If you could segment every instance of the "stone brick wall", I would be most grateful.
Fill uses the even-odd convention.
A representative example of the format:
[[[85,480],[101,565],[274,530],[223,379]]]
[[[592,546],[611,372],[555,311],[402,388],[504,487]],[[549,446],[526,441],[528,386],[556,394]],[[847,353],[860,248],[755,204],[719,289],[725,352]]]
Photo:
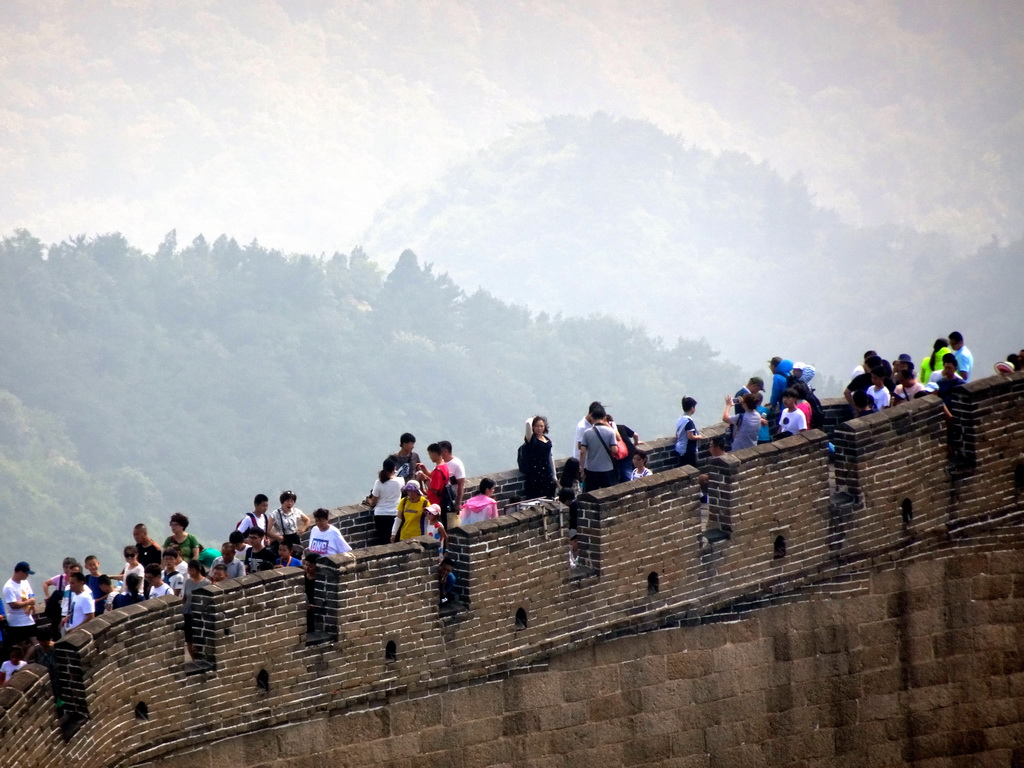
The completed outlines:
[[[1024,420],[1024,375],[1016,374],[1012,377],[997,376],[970,382],[954,390],[952,397],[953,435],[963,442],[963,450],[954,456],[953,513],[956,519],[968,519],[1021,505],[1024,495],[1024,431],[1020,428]]]
[[[328,558],[324,568],[336,586],[327,607],[337,628],[337,640],[311,646],[313,681],[306,686],[316,692],[320,707],[351,694],[359,697],[374,688],[393,690],[408,686],[421,686],[432,668],[444,668],[447,662],[443,639],[438,631],[438,612],[435,570],[437,559],[436,544],[407,541]]]
[[[730,534],[728,546],[716,546],[722,553],[711,575],[720,590],[740,595],[756,589],[761,582],[790,579],[799,574],[812,572],[823,566],[828,556],[829,490],[827,437],[823,432],[812,430],[782,440],[737,451],[711,460],[709,466],[709,520],[712,526]]]
[[[835,432],[835,484],[850,497],[849,513],[836,520],[836,533],[846,555],[866,554],[872,549],[891,547],[907,536],[940,530],[950,516],[950,484],[946,421],[941,401],[929,397],[846,422]]]
[[[727,618],[620,638],[551,657],[549,663],[425,696],[397,696],[385,706],[318,714],[284,728],[266,730],[174,755],[175,768],[296,768],[310,764],[402,767],[519,765],[556,767],[657,765],[744,768],[755,766],[1015,766],[1024,761],[1024,658],[1021,653],[1024,618],[1024,539],[1019,524],[994,551],[992,542],[965,542],[908,563],[879,563],[853,580],[832,580],[794,601],[770,601]]]
[[[851,411],[849,406],[844,398],[830,398],[821,400],[825,423],[822,430],[832,438],[839,426],[849,420],[851,416]]]
[[[110,765],[126,759],[148,740],[170,734],[182,739],[181,725],[189,722],[188,694],[181,685],[183,652],[181,634],[181,604],[177,598],[164,597],[99,616],[85,627],[70,632],[58,646],[60,681],[70,717],[63,732],[56,718],[53,695],[43,667],[34,666],[22,675],[32,680],[17,701],[10,697],[14,691],[5,686],[0,691],[0,766]],[[152,722],[151,734],[136,727],[138,704],[150,703],[165,702],[166,719]],[[96,713],[102,713],[102,728],[88,727],[95,721]],[[25,728],[31,722],[39,723],[36,729]]]
[[[439,608],[435,582],[436,544],[420,540],[359,549],[350,556],[328,558],[318,572],[316,591],[323,604],[313,635],[306,633],[303,576],[296,568],[256,575],[195,593],[198,663],[187,663],[182,648],[180,602],[169,597],[111,613],[74,632],[58,645],[60,673],[72,717],[58,723],[47,679],[38,667],[19,673],[0,693],[0,765],[4,768],[100,767],[138,765],[217,741],[274,728],[314,717],[338,722],[354,707],[377,707],[489,680],[587,648],[599,655],[610,637],[681,625],[678,642],[697,649],[706,630],[689,626],[744,605],[796,596],[792,617],[813,594],[828,598],[830,585],[888,567],[900,574],[952,544],[992,538],[1006,548],[997,531],[1019,524],[1024,446],[1024,374],[1006,380],[978,381],[961,389],[954,404],[954,427],[966,436],[951,476],[934,398],[836,428],[837,456],[833,479],[824,433],[812,432],[710,461],[711,503],[702,511],[695,469],[665,469],[648,479],[583,496],[579,526],[582,567],[569,570],[565,511],[553,503],[522,509],[495,521],[451,531],[450,553],[458,565],[460,604]],[[847,702],[844,676],[869,663],[861,648],[870,641],[839,620],[846,634],[822,637],[835,648],[827,664],[816,657],[779,671],[755,650],[711,654],[713,674],[737,673],[751,660],[778,696],[807,696],[819,688]],[[941,642],[971,650],[964,662],[977,672],[977,651],[999,649],[1002,691],[1017,685],[1009,645],[1023,648],[1019,607],[1014,577],[995,579],[972,571],[968,589],[990,594],[993,629],[950,626]],[[531,702],[514,692],[513,720],[524,730],[519,749],[529,750],[544,719],[568,702],[552,697]],[[894,647],[906,658],[936,663],[910,668],[901,660],[894,675],[939,675],[933,615],[926,613],[931,656],[918,656],[917,634],[901,630]],[[887,615],[869,619],[883,635],[912,611],[926,609],[911,589],[885,597]],[[879,701],[887,732],[913,721],[920,700],[901,695]],[[632,746],[618,758],[631,764],[664,760],[662,749],[696,728],[680,720],[678,731],[660,733],[662,747]],[[373,515],[363,507],[337,509],[334,517],[355,542],[367,541]],[[409,743],[437,739],[455,749],[440,730],[424,737],[408,722],[393,754],[411,758]],[[744,695],[735,678],[708,678],[723,701]],[[297,743],[291,735],[279,738],[283,750],[306,755],[319,742]],[[792,737],[813,729],[808,714],[783,724]],[[822,599],[819,616],[840,616],[849,603]],[[910,525],[893,516],[895,501],[913,501]],[[653,446],[659,461],[669,461],[671,437]],[[752,741],[763,726],[751,724],[748,731],[722,731]],[[705,729],[723,722],[702,725],[705,747],[718,738]],[[873,734],[877,728],[858,713],[858,726]],[[772,700],[764,690],[754,696],[770,710]],[[775,557],[778,536],[785,538],[785,554]],[[717,704],[730,714],[738,702]],[[929,598],[946,594],[932,585]],[[722,697],[720,684],[736,691]]]

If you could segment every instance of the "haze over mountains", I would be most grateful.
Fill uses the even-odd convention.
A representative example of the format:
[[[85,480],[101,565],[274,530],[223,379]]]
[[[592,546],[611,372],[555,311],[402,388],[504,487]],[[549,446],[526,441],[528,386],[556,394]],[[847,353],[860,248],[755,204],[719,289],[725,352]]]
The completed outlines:
[[[767,350],[817,365],[821,370],[842,378],[864,348],[877,347],[889,359],[905,351],[920,359],[936,337],[959,327],[989,366],[1017,344],[1024,315],[1011,287],[997,313],[990,302],[1009,285],[1021,287],[1021,241],[1005,248],[995,244],[961,260],[950,237],[920,233],[906,226],[855,227],[816,205],[801,178],[783,179],[766,164],[736,152],[715,153],[697,148],[646,123],[599,114],[591,118],[559,117],[518,127],[516,134],[478,153],[426,189],[399,198],[383,208],[364,240],[370,253],[388,253],[406,244],[469,287],[480,285],[521,304],[567,314],[603,313],[633,319],[670,340],[679,335],[706,339],[727,358],[751,369],[763,367]]]
[[[703,149],[740,151],[768,164],[787,179],[801,173],[816,201],[854,225],[896,224],[952,236],[965,255],[995,235],[1007,242],[1024,233],[1024,129],[1020,75],[1024,68],[1024,4],[997,0],[914,2],[883,0],[798,3],[597,0],[585,3],[430,0],[400,4],[274,0],[145,3],[10,0],[0,5],[0,153],[2,226],[27,228],[49,243],[75,233],[123,231],[132,242],[155,248],[166,231],[221,233],[313,253],[351,250],[381,204],[398,191],[431,182],[449,166],[509,135],[510,127],[560,114],[608,114],[644,120]]]
[[[805,4],[599,0],[582,4],[440,0],[411,3],[204,0],[170,4],[10,0],[0,5],[0,288],[0,510],[30,510],[48,524],[25,535],[31,549],[68,537],[77,554],[97,533],[144,519],[162,524],[175,507],[219,522],[198,532],[219,538],[254,492],[296,487],[305,508],[359,499],[399,433],[410,428],[425,440],[451,437],[475,472],[509,467],[521,418],[545,410],[559,429],[558,452],[586,401],[601,396],[644,436],[667,433],[684,391],[701,399],[700,423],[717,419],[715,401],[777,353],[812,362],[839,384],[865,347],[923,357],[935,335],[962,329],[983,370],[1021,344],[1024,325],[1024,91],[1024,4],[992,0],[915,3],[881,0]],[[7,538],[0,562],[20,557]]]
[[[616,320],[537,317],[479,291],[468,294],[406,252],[386,275],[359,250],[331,257],[287,256],[252,243],[244,247],[226,236],[179,245],[171,232],[154,254],[144,254],[118,235],[79,239],[47,247],[22,230],[0,243],[0,347],[7,361],[0,369],[0,504],[17,530],[0,538],[0,562],[39,561],[55,573],[63,555],[95,553],[113,567],[135,521],[145,521],[162,543],[170,511],[186,510],[201,541],[219,546],[259,491],[272,496],[293,488],[304,510],[357,502],[367,494],[385,456],[397,449],[399,434],[411,430],[425,462],[428,443],[448,438],[473,475],[512,468],[525,420],[540,412],[548,416],[558,456],[570,454],[575,426],[591,400],[602,399],[622,421],[649,439],[671,431],[684,392],[702,401],[702,424],[721,414],[720,397],[735,390],[744,374],[700,342],[658,343]]]

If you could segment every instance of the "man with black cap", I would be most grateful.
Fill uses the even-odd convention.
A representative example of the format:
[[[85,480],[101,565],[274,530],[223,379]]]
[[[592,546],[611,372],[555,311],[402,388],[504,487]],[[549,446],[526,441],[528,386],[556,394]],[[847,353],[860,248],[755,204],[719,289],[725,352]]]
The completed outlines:
[[[36,605],[34,593],[27,577],[34,574],[27,562],[22,561],[16,564],[12,578],[3,587],[3,599],[7,612],[8,629],[5,633],[5,643],[8,647],[16,645],[24,646],[30,643],[35,636],[35,613]]]
[[[764,390],[764,382],[762,378],[757,376],[752,376],[746,385],[738,390],[734,396],[734,399],[738,399],[749,393],[756,394],[761,394]],[[735,412],[738,414],[742,413],[742,407],[737,402]]]
[[[893,376],[895,380],[897,372],[909,370],[913,370],[914,366],[913,358],[907,353],[902,353],[892,362]]]

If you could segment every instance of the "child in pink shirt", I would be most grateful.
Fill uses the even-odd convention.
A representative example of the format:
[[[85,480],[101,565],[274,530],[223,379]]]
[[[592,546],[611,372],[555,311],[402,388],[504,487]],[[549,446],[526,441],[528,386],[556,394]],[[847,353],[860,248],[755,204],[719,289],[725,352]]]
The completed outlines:
[[[460,512],[460,521],[462,526],[496,518],[498,514],[497,502],[493,499],[496,484],[491,478],[483,478],[480,483],[478,494],[464,502]]]

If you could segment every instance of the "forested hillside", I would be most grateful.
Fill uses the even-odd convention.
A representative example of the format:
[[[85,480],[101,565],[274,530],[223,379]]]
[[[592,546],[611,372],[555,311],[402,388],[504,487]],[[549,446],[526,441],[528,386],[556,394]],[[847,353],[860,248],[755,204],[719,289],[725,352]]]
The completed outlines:
[[[22,230],[0,243],[0,355],[0,501],[9,521],[0,545],[0,563],[28,558],[39,571],[57,569],[60,557],[96,552],[113,571],[135,521],[149,522],[162,542],[169,512],[183,509],[203,542],[219,543],[257,494],[294,489],[304,510],[354,501],[366,494],[383,459],[406,429],[416,434],[421,449],[434,440],[450,439],[472,474],[512,467],[523,419],[539,412],[550,416],[557,453],[568,454],[575,424],[593,398],[607,403],[616,417],[648,437],[670,434],[683,393],[697,396],[701,422],[716,420],[721,394],[733,391],[750,372],[722,362],[705,342],[679,340],[666,344],[607,317],[574,319],[530,312],[497,300],[482,290],[466,295],[453,280],[406,252],[386,275],[361,251],[333,256],[289,255],[221,237],[211,244],[201,237],[180,248],[171,233],[155,254],[141,253],[118,234],[75,239],[47,247]],[[606,311],[607,303],[596,302],[580,311]]]

